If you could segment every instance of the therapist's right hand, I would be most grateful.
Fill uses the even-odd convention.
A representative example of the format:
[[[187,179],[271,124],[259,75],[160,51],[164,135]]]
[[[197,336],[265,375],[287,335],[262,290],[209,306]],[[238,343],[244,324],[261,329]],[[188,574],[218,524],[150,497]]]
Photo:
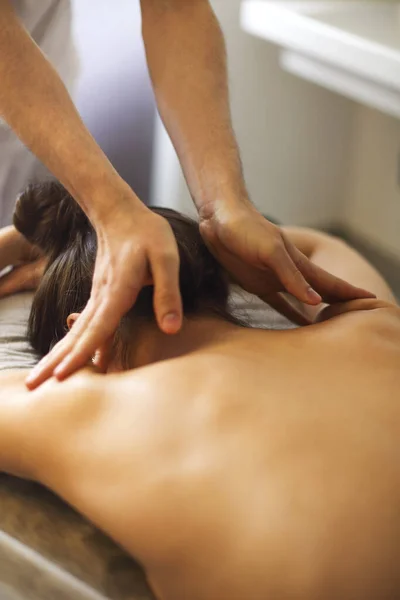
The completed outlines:
[[[95,354],[100,355],[106,352],[122,318],[134,304],[140,291],[151,280],[154,285],[154,310],[159,327],[164,333],[173,334],[179,331],[182,323],[182,307],[179,283],[179,254],[174,234],[167,220],[153,212],[135,198],[123,196],[111,205],[104,216],[92,221],[97,233],[97,255],[90,299],[74,326],[69,332],[33,370],[26,381],[28,388],[33,389],[54,375],[61,381],[86,364]]]

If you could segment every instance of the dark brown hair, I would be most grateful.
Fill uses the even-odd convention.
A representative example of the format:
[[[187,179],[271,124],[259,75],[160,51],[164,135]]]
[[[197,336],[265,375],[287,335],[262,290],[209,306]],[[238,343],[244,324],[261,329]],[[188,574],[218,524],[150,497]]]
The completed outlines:
[[[49,259],[46,271],[34,297],[29,320],[28,335],[31,346],[41,355],[45,355],[66,333],[66,319],[72,313],[82,311],[89,300],[97,248],[96,233],[89,220],[79,206],[61,184],[56,181],[50,181],[30,186],[18,199],[14,215],[14,225],[30,242],[38,246]],[[180,286],[185,316],[207,313],[215,314],[229,321],[236,322],[227,308],[228,294],[228,282],[224,271],[206,247],[200,234],[198,224],[193,220],[173,210],[162,208],[152,207],[153,211],[167,219],[176,238],[180,260]],[[117,337],[124,343],[128,343],[136,319],[154,319],[153,302],[153,287],[149,286],[142,289],[134,306],[121,322]]]

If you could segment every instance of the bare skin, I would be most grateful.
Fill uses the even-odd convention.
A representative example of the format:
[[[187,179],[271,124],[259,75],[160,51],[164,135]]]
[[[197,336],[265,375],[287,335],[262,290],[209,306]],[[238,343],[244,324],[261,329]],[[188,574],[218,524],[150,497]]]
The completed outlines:
[[[333,269],[355,269],[356,284],[373,286],[381,300],[359,300],[321,310],[318,324],[292,331],[265,331],[246,329],[215,319],[204,317],[185,322],[177,338],[164,337],[155,324],[142,326],[130,352],[133,371],[102,376],[87,369],[62,384],[53,379],[31,394],[25,393],[22,374],[5,376],[0,394],[0,468],[45,483],[122,545],[143,564],[157,596],[164,600],[331,600],[382,600],[399,597],[398,557],[400,550],[400,469],[398,440],[400,433],[400,309],[392,303],[391,292],[376,272],[343,244],[319,237],[313,244],[314,261],[331,261]],[[335,268],[332,252],[343,255]],[[110,363],[109,372],[118,370],[118,363]]]
[[[97,232],[98,250],[91,296],[74,331],[63,338],[30,374],[26,382],[31,390],[52,376],[64,379],[86,364],[91,355],[106,345],[115,332],[121,318],[132,306],[151,272],[155,288],[155,311],[160,330],[174,335],[182,324],[182,311],[178,280],[179,258],[174,237],[168,223],[145,207],[131,188],[122,180],[86,128],[58,74],[22,26],[10,0],[0,0],[0,114],[22,141],[63,184],[87,214]],[[242,286],[241,273],[248,268],[256,271],[259,281],[263,282],[263,294],[274,300],[278,291],[286,290],[311,306],[330,295],[341,301],[370,297],[368,291],[357,289],[314,267],[283,235],[280,229],[264,218],[250,202],[243,175],[239,151],[232,126],[229,103],[225,48],[222,32],[208,0],[141,0],[142,30],[148,65],[158,108],[178,155],[200,218],[202,237],[220,262]],[[0,282],[0,295],[10,292],[22,280],[35,282],[42,265],[36,261]]]

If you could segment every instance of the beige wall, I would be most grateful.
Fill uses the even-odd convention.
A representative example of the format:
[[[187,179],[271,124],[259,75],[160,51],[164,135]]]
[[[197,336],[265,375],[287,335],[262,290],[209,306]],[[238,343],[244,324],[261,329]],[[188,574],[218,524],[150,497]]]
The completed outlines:
[[[359,106],[354,116],[352,150],[352,157],[347,169],[348,177],[348,185],[342,221],[357,233],[376,245],[400,258],[400,121],[386,116],[374,110]]]
[[[226,37],[228,51],[233,118],[242,154],[247,183],[253,200],[264,211],[286,222],[296,222],[301,224],[324,225],[339,219],[346,181],[346,167],[350,158],[351,125],[354,106],[350,101],[287,74],[280,68],[277,48],[265,42],[244,33],[239,24],[240,0],[212,0]],[[191,208],[188,192],[169,143],[159,131],[154,172],[153,200],[186,211]]]

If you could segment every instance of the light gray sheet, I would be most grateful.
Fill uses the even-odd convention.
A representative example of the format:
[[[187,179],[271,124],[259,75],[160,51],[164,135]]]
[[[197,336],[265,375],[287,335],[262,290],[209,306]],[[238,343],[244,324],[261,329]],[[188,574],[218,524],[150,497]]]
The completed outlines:
[[[26,334],[28,317],[33,294],[31,293],[24,293],[0,299],[0,370],[30,368],[36,364],[37,358],[27,342]]]

